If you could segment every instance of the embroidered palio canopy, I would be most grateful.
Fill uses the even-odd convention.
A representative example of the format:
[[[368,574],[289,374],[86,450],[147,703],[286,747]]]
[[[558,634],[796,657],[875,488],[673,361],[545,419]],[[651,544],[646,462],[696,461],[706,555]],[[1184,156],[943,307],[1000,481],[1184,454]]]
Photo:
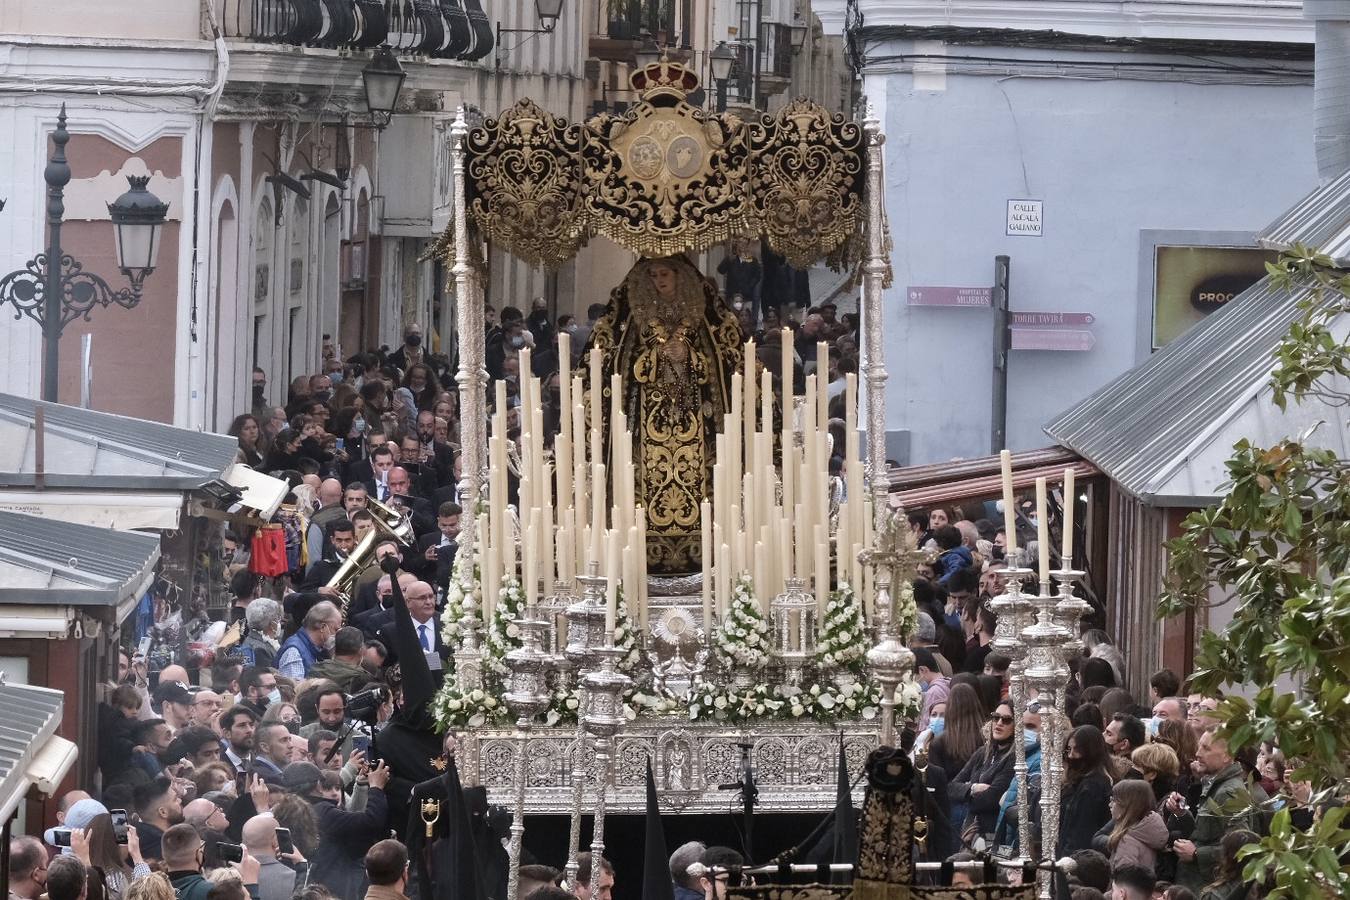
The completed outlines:
[[[639,70],[629,79],[641,99],[621,115],[603,114],[577,124],[553,115],[526,99],[468,134],[465,149],[468,210],[483,235],[523,260],[553,268],[568,260],[596,233],[644,257],[664,257],[700,250],[738,236],[762,236],[773,250],[799,268],[841,251],[863,231],[866,141],[861,127],[807,99],[794,100],[777,113],[746,122],[731,113],[712,114],[688,103],[687,96],[699,86],[696,75],[679,63],[662,59]]]

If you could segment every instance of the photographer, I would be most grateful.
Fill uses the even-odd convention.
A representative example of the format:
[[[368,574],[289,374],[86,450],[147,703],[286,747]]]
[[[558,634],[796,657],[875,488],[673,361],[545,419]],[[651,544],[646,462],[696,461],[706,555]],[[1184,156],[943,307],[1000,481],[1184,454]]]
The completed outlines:
[[[176,900],[207,900],[212,884],[201,875],[204,843],[192,825],[180,824],[174,826],[164,833],[162,844],[164,864],[176,894]],[[259,864],[247,851],[237,845],[219,844],[218,849],[226,857],[225,851],[233,849],[237,851],[237,858],[228,862],[237,871],[252,900],[259,900],[258,886]]]
[[[361,860],[372,845],[388,834],[389,824],[387,799],[384,791],[389,779],[389,768],[382,762],[357,779],[368,784],[367,802],[362,812],[350,812],[342,808],[341,780],[336,773],[322,772],[311,763],[295,763],[287,768],[285,775],[287,789],[307,800],[318,823],[319,845],[312,858],[313,879],[320,881],[339,897],[359,897],[365,884]]]

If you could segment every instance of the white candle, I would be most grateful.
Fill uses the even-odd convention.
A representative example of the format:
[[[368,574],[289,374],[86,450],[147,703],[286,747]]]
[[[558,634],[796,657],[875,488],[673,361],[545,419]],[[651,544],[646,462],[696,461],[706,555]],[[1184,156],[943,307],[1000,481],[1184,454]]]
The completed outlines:
[[[748,455],[753,439],[753,435],[756,430],[755,416],[756,410],[755,343],[752,339],[745,343],[742,368],[745,397],[743,404],[744,424],[743,422],[744,436],[743,440]]]
[[[620,565],[620,554],[619,535],[617,531],[612,529],[608,531],[606,570],[607,582],[606,607],[606,627],[607,643],[611,643],[616,624],[617,606],[617,591],[619,583]]]
[[[557,571],[555,567],[555,541],[557,530],[553,524],[553,508],[547,504],[541,511],[540,533],[538,537],[539,545],[542,551],[541,568],[544,596],[548,596],[552,594],[553,585],[557,577]]]
[[[1063,510],[1062,559],[1062,566],[1067,568],[1071,564],[1074,546],[1074,521],[1076,504],[1075,489],[1075,470],[1071,467],[1064,470],[1063,489]]]
[[[1005,555],[1011,561],[1017,552],[1015,500],[1013,490],[1013,480],[1010,451],[1005,449],[1000,451],[1000,461],[1006,542]]]
[[[601,413],[602,391],[602,355],[599,348],[592,348],[589,359],[590,367],[590,386],[591,395],[590,418],[590,428],[593,433],[598,431],[602,428]],[[593,457],[592,462],[598,461],[598,457]]]
[[[744,560],[742,554],[742,545],[740,539],[744,535],[739,504],[733,503],[731,506],[728,527],[730,531],[729,537],[732,545],[733,557],[731,561],[733,577],[737,577],[744,569]]]
[[[558,580],[570,586],[573,582],[575,571],[574,565],[575,541],[573,535],[575,519],[574,509],[570,506],[561,512],[562,523],[558,529],[557,540],[557,558]]]
[[[1037,477],[1036,482],[1036,499],[1037,521],[1039,576],[1041,582],[1046,584],[1049,580],[1049,562],[1050,554],[1047,503],[1047,486],[1045,477]]]
[[[812,533],[815,551],[815,591],[817,603],[817,616],[823,618],[828,600],[829,588],[828,538],[825,527],[819,524],[814,524]]]
[[[592,517],[591,524],[594,543],[592,549],[591,559],[598,561],[602,560],[603,549],[601,545],[605,534],[605,496],[606,492],[605,481],[605,467],[603,463],[593,463],[592,468]]]
[[[538,601],[538,556],[537,537],[542,527],[541,510],[536,507],[530,509],[528,516],[527,532],[523,547],[524,560],[523,569],[523,579],[527,606],[535,606]]]
[[[649,611],[647,541],[647,520],[644,506],[637,506],[636,511],[636,525],[638,533],[638,541],[637,558],[639,578],[638,583],[640,607],[642,615],[642,621],[645,629]]]
[[[701,527],[701,556],[703,624],[705,629],[709,627],[712,620],[712,588],[711,584],[712,570],[712,524],[711,507],[708,501],[704,500],[700,505]]]
[[[757,540],[754,544],[753,553],[754,559],[753,570],[754,588],[762,609],[767,610],[770,597],[770,590],[768,586],[764,544]]]
[[[817,345],[816,383],[817,387],[817,428],[823,433],[828,431],[828,423],[829,345],[821,340]]]
[[[639,557],[640,553],[638,528],[634,523],[628,530],[624,569],[625,573],[624,588],[630,614],[636,609],[639,633],[645,634],[647,627],[647,612],[641,601]]]
[[[792,408],[792,399],[794,392],[795,356],[793,341],[793,334],[790,328],[783,327],[780,334],[780,363],[781,401],[785,416],[784,430],[787,431],[789,427],[786,422]]]
[[[873,612],[863,589],[863,569],[859,557],[862,551],[862,544],[855,541],[852,545],[849,559],[851,575],[851,583],[856,595],[863,601],[865,620],[870,624]]]
[[[731,552],[730,548],[726,543],[722,543],[720,547],[717,590],[717,602],[719,614],[725,618],[730,598],[730,562]]]

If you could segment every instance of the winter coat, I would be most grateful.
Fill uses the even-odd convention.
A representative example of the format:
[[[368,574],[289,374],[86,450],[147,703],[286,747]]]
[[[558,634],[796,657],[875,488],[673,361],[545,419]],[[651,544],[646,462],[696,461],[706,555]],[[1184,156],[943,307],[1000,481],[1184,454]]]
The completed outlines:
[[[1259,830],[1262,816],[1252,806],[1252,797],[1239,764],[1234,762],[1215,776],[1204,789],[1195,808],[1195,824],[1190,836],[1197,850],[1193,860],[1178,860],[1177,882],[1197,893],[1213,880],[1220,852],[1220,841],[1226,832],[1236,829]],[[1224,811],[1234,806],[1243,806],[1243,811],[1231,814]]]
[[[1131,864],[1140,866],[1156,873],[1158,853],[1163,850],[1168,841],[1168,830],[1160,814],[1154,810],[1134,825],[1123,835],[1114,852],[1109,851],[1109,838],[1116,824],[1109,820],[1093,837],[1093,848],[1108,856],[1113,869],[1121,865]]]
[[[1014,778],[1014,757],[1011,740],[1004,745],[990,744],[974,753],[949,786],[949,796],[953,804],[966,804],[967,814],[960,826],[962,830],[973,821],[977,822],[979,834],[992,834],[995,830],[1000,808],[1000,801]],[[987,784],[989,789],[973,794],[970,788],[973,784]]]
[[[1101,772],[1093,772],[1070,784],[1065,784],[1060,801],[1060,829],[1056,858],[1069,856],[1078,851],[1091,848],[1092,838],[1101,827],[1110,820],[1109,801],[1112,784],[1110,777]]]
[[[367,886],[364,865],[365,853],[377,842],[389,836],[388,798],[383,790],[371,786],[368,793],[366,809],[359,813],[343,810],[330,800],[311,797],[310,803],[318,824],[320,839],[319,846],[311,858],[311,881],[319,881],[337,897],[360,897]]]

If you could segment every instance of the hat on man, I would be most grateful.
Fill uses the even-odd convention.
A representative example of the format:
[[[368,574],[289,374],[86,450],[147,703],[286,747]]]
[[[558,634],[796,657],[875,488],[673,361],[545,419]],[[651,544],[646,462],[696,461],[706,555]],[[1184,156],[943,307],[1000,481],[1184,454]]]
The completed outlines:
[[[321,770],[312,763],[302,761],[289,764],[283,772],[282,783],[286,790],[295,793],[306,793],[318,785],[321,777]]]
[[[183,705],[192,705],[194,697],[191,691],[181,682],[172,681],[162,683],[157,687],[153,695],[153,699],[156,705],[162,705],[165,701]]]

